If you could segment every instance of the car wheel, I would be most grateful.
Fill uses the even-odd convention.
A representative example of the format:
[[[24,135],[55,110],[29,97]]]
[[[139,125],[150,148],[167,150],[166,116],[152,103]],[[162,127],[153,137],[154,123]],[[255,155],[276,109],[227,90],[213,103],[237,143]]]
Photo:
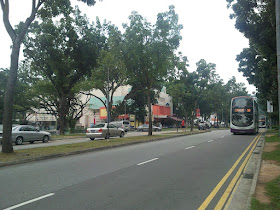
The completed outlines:
[[[49,136],[46,135],[44,136],[42,141],[44,142],[42,143],[47,143],[49,140]]]
[[[23,137],[20,136],[16,138],[15,144],[17,145],[21,145],[23,142]]]
[[[34,142],[35,141],[30,141],[30,144],[33,144]]]
[[[121,132],[120,137],[120,138],[124,137],[124,132]]]
[[[110,138],[110,134],[108,133],[106,133],[105,139],[109,139]]]
[[[90,140],[94,140],[96,138],[90,138]]]

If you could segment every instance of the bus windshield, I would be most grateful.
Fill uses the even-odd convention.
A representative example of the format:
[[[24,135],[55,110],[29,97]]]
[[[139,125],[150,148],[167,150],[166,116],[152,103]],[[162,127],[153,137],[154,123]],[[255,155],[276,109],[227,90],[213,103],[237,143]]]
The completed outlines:
[[[232,101],[232,124],[239,127],[246,127],[252,125],[254,121],[253,112],[253,99],[249,98],[237,98]]]
[[[245,113],[247,114],[243,113],[233,113],[232,116],[232,124],[239,127],[245,127],[249,126],[253,124],[253,114]]]

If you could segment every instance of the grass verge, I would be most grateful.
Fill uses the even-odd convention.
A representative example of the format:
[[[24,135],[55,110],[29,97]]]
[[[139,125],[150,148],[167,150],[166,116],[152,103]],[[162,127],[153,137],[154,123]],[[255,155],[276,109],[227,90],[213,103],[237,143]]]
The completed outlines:
[[[252,198],[251,203],[251,210],[271,210],[280,209],[280,175],[279,177],[267,183],[265,189],[266,187],[267,194],[270,198],[271,199],[271,203],[267,204],[262,203],[255,198]]]
[[[251,210],[269,210],[280,209],[280,176],[275,179],[267,183],[265,187],[267,194],[269,197],[271,201],[271,203],[267,204],[262,203],[258,200],[256,198],[252,198],[251,203]],[[265,160],[272,160],[276,161],[280,164],[280,146],[278,146],[278,149],[271,152],[263,152],[262,155],[262,159]],[[278,131],[276,132],[273,130],[268,130],[266,134],[268,135],[265,138],[265,142],[280,142],[280,138],[278,135]]]
[[[71,137],[69,138],[74,137],[85,137],[85,134],[83,133],[74,133],[72,134],[58,135],[52,135],[52,139],[57,139],[62,138],[66,139],[64,138],[68,138]]]
[[[280,164],[280,146],[278,146],[278,149],[271,152],[263,152],[262,155],[262,159],[265,160],[272,160],[279,161]],[[269,135],[265,137],[265,142],[269,143],[272,142],[280,142],[280,138],[277,133],[275,136],[275,134],[273,135]]]

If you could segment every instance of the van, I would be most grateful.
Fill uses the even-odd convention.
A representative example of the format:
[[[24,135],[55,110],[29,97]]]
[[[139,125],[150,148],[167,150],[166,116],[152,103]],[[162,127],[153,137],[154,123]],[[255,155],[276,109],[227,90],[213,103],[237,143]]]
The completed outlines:
[[[125,132],[129,131],[130,127],[130,122],[125,120],[121,120],[123,121],[114,121],[109,123],[112,124],[119,128],[121,128],[125,130]]]

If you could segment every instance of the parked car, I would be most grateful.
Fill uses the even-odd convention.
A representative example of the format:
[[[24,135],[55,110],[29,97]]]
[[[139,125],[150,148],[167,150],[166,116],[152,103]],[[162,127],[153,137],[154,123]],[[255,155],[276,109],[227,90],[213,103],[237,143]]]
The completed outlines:
[[[201,130],[206,130],[208,125],[204,122],[199,122],[198,125],[198,129]]]
[[[89,139],[93,140],[96,138],[103,138],[107,139],[110,137],[116,137],[118,136],[122,138],[123,136],[124,138],[125,133],[124,129],[120,128],[118,128],[113,124],[110,123],[109,126],[109,130],[108,127],[108,123],[101,123],[95,125],[91,128],[87,128],[86,131],[86,137],[91,138]]]
[[[120,120],[122,121],[116,121],[110,122],[110,124],[114,124],[117,128],[121,128],[124,129],[125,132],[129,131],[130,127],[130,122],[125,120]]]
[[[142,125],[138,127],[137,126],[137,131],[143,131],[141,132],[145,131],[148,132],[149,128],[149,125],[148,124],[144,124]],[[156,126],[152,125],[152,131],[161,131],[161,128]]]
[[[26,125],[19,125],[12,128],[12,142],[18,145],[22,144],[23,142],[27,142],[34,143],[34,141],[41,141],[45,143],[51,140],[51,135],[49,132],[41,131],[35,127],[34,126]],[[0,142],[2,145],[2,135],[0,138]]]

